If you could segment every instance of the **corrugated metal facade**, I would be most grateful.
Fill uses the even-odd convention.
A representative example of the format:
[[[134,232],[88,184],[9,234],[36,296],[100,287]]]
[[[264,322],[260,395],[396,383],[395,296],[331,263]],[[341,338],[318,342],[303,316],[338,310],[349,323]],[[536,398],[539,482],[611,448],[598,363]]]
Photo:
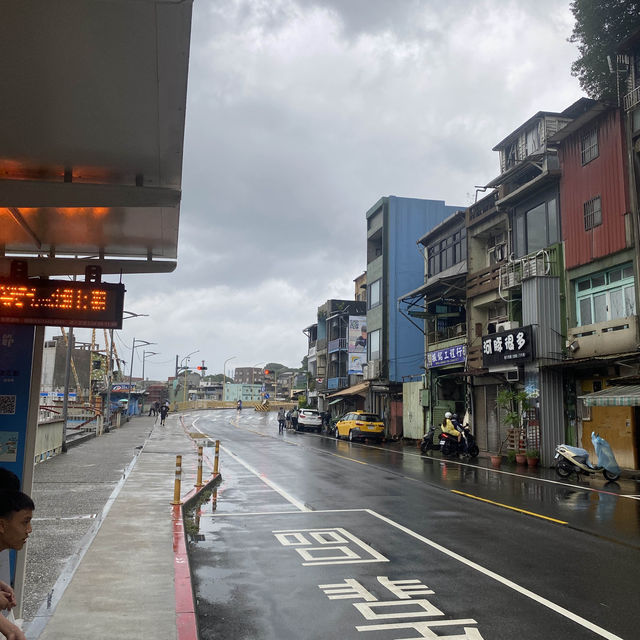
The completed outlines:
[[[562,226],[562,233],[565,244],[566,269],[571,268],[624,249],[626,245],[624,214],[629,211],[623,128],[619,112],[612,110],[566,139],[560,149],[562,176],[560,187]],[[601,198],[602,224],[587,232],[584,227],[584,203],[597,196]],[[598,156],[583,166],[581,144],[582,137],[596,126],[598,130]]]
[[[562,345],[561,322],[560,281],[558,277],[537,277],[523,281],[522,290],[522,303],[523,325],[533,325],[533,330],[536,356],[534,362],[525,367],[527,384],[537,388],[539,395],[537,401],[537,415],[540,427],[540,451],[542,463],[546,465],[552,465],[555,446],[564,440],[564,401],[562,379],[560,375],[548,368],[539,369],[540,364],[560,359]]]
[[[403,437],[411,439],[421,439],[424,434],[424,414],[421,402],[421,392],[425,385],[420,381],[417,382],[405,382],[403,385]]]

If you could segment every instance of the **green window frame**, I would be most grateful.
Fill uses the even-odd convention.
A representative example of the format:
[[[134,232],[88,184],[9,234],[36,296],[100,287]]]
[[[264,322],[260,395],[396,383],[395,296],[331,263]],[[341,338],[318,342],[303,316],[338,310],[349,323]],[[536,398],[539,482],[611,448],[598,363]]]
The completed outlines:
[[[636,307],[633,267],[631,262],[575,280],[575,287],[577,326],[584,326],[635,315]]]

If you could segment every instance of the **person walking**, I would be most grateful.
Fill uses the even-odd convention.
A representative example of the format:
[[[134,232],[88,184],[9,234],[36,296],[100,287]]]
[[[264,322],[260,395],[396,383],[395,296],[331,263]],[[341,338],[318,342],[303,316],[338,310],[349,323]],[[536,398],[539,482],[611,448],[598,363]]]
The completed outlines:
[[[291,419],[292,429],[297,430],[299,413],[298,408],[296,405],[291,413]]]
[[[159,410],[161,420],[160,422],[161,426],[165,426],[165,420],[169,412],[169,408],[168,404],[164,404],[160,409],[160,412]]]
[[[285,413],[284,408],[280,407],[278,412],[277,417],[279,428],[279,434],[283,433],[285,425]]]

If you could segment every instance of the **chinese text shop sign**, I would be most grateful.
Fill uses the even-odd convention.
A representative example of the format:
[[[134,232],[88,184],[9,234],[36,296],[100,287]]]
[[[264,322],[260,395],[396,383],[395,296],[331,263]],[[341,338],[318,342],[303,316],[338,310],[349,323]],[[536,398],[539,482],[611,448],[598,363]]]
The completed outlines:
[[[517,364],[533,360],[532,326],[528,326],[483,336],[482,341],[483,367],[488,368],[499,365],[512,364]]]

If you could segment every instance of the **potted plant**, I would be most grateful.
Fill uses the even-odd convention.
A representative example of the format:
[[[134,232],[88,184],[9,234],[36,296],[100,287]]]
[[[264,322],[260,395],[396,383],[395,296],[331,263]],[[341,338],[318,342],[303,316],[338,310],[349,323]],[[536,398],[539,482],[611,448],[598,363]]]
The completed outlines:
[[[525,391],[516,389],[516,387],[510,385],[502,388],[498,391],[496,399],[496,406],[503,411],[502,417],[504,421],[509,427],[506,438],[500,445],[497,456],[501,456],[503,446],[509,438],[509,431],[515,429],[523,430],[522,421],[522,414],[528,407],[528,397]],[[525,457],[519,449],[515,454],[516,462],[524,465]]]
[[[538,465],[539,459],[539,449],[527,449],[526,454],[527,465],[530,467],[534,467]]]

